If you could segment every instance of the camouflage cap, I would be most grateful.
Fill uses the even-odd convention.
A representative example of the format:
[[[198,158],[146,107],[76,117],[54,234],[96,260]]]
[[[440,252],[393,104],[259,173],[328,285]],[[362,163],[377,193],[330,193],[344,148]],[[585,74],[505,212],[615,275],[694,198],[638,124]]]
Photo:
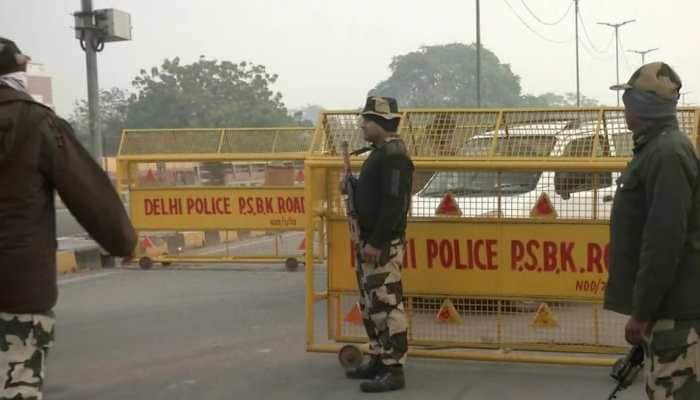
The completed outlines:
[[[16,44],[11,40],[1,37],[0,38],[0,73],[4,73],[16,71],[18,67],[23,66],[32,59],[28,56],[23,54]]]
[[[677,100],[679,97],[679,92],[682,85],[680,77],[675,72],[668,64],[661,62],[655,62],[644,65],[634,72],[629,81],[625,84],[611,86],[611,90],[621,90],[636,89],[645,92],[651,92],[662,98],[670,100]]]
[[[373,115],[381,117],[388,120],[396,119],[402,117],[399,113],[398,106],[396,99],[389,97],[371,96],[367,98],[365,106],[360,115]]]

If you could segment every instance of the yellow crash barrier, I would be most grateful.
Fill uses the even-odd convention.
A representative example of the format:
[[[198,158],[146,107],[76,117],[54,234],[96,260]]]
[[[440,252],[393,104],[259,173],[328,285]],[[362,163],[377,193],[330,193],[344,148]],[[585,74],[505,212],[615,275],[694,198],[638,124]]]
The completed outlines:
[[[625,317],[602,309],[602,298],[607,280],[609,218],[617,179],[632,155],[632,134],[626,128],[623,110],[611,108],[582,109],[502,110],[403,110],[398,133],[406,143],[416,167],[407,232],[403,274],[404,304],[409,322],[408,336],[411,356],[505,362],[526,362],[610,366],[628,347],[624,338]],[[319,265],[307,254],[306,323],[306,344],[308,351],[335,352],[345,343],[363,343],[366,339],[357,304],[357,284],[346,216],[338,185],[342,164],[339,154],[342,141],[349,141],[351,150],[365,146],[357,112],[326,112],[322,115],[305,162],[306,240],[316,237],[320,228],[326,233],[327,279],[315,280]],[[679,113],[680,128],[697,143],[700,109],[682,109]],[[316,324],[324,320],[325,336],[318,338]],[[317,317],[315,303],[325,303],[325,312]],[[364,155],[351,160],[355,170],[361,165]]]
[[[151,254],[141,254],[139,261],[142,267],[151,267],[153,263],[252,263],[283,262],[292,270],[302,261],[304,252],[305,207],[303,162],[312,137],[313,127],[290,127],[284,128],[186,129],[124,130],[117,160],[119,188],[128,194],[129,212],[134,225],[142,235],[162,237],[168,247]]]

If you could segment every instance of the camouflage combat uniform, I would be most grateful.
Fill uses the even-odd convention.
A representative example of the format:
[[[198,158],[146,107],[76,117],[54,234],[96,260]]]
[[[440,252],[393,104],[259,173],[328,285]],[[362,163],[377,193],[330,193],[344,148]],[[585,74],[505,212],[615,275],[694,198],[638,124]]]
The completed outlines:
[[[404,252],[404,240],[412,181],[413,165],[407,155],[405,145],[397,138],[392,138],[375,148],[364,163],[359,178],[357,204],[361,234],[363,245],[368,244],[383,251],[384,257],[376,264],[362,263],[358,276],[358,283],[361,293],[360,304],[372,354],[378,355],[386,366],[404,364],[407,350],[407,320],[404,307],[401,274]]]
[[[623,87],[628,123],[640,125],[634,128],[634,157],[619,178],[611,215],[609,279],[605,295],[605,308],[648,322],[653,328],[642,344],[645,350],[646,391],[649,399],[700,399],[700,351],[698,347],[698,331],[700,324],[700,162],[687,135],[679,130],[675,109],[681,84],[675,72],[662,62],[642,66]]]
[[[53,314],[18,314],[0,313],[0,400],[19,399],[42,399],[41,389],[44,381],[44,366],[48,352],[53,343],[54,337],[54,321]]]
[[[385,365],[401,365],[405,363],[407,348],[407,321],[404,306],[401,273],[404,251],[404,243],[400,240],[394,240],[388,248],[389,254],[387,263],[383,265],[363,263],[358,274],[358,284],[361,294],[359,302],[365,328],[369,339],[370,353],[380,357]]]
[[[72,214],[105,251],[116,256],[130,256],[136,244],[136,235],[117,193],[107,175],[79,143],[68,123],[57,116],[49,107],[37,102],[29,95],[23,75],[28,59],[11,40],[0,38],[0,291],[0,400],[40,399],[45,370],[45,360],[54,338],[54,318],[52,312],[58,297],[56,258],[57,244],[56,238],[55,195],[57,191]]]
[[[700,333],[700,320],[677,321],[673,320],[660,320],[655,323],[648,341],[645,345],[645,357],[644,366],[647,378],[646,392],[650,400],[693,400],[700,399],[700,376],[697,369],[700,365],[700,346],[698,342]]]

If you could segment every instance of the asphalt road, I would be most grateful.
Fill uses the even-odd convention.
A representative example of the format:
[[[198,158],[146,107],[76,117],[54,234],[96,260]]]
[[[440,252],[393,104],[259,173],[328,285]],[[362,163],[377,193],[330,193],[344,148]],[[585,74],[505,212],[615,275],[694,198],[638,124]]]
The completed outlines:
[[[56,344],[49,357],[46,392],[46,399],[135,399],[213,399],[355,399],[374,396],[360,394],[357,382],[346,380],[335,355],[304,352],[304,272],[284,272],[280,265],[146,271],[117,269],[70,276],[61,280]],[[606,368],[523,365],[411,359],[407,366],[408,388],[404,391],[380,396],[389,399],[570,399],[575,400],[606,399],[613,385]],[[619,399],[642,399],[642,386],[638,384],[622,394]],[[323,312],[319,307],[317,326],[324,327]],[[327,276],[322,270],[315,276],[319,285]]]

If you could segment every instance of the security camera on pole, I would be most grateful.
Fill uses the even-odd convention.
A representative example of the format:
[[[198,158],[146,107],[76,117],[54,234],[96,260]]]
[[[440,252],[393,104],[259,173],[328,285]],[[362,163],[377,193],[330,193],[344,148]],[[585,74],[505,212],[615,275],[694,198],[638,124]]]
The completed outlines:
[[[80,41],[80,45],[86,54],[86,63],[88,90],[89,129],[91,137],[93,157],[101,164],[103,155],[103,140],[98,121],[99,115],[99,91],[97,65],[97,52],[103,51],[105,42],[124,41],[131,40],[131,22],[129,14],[118,10],[112,9],[93,10],[92,0],[82,0],[82,10],[74,13],[76,38]]]

